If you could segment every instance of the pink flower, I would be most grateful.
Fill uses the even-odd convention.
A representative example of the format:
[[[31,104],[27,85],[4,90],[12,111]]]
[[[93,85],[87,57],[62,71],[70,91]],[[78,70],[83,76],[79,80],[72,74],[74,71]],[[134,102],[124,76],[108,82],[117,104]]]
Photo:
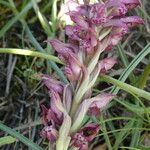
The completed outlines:
[[[58,119],[62,121],[63,119],[62,115],[64,114],[59,110],[57,103],[62,103],[61,97],[60,96],[57,92],[53,91],[50,93],[51,100],[50,101],[51,110],[56,114],[56,115]]]
[[[53,110],[49,108],[48,110],[44,105],[41,105],[42,113],[42,122],[45,126],[53,124],[51,125],[53,125],[57,126],[61,124],[62,122],[57,116],[55,113],[56,112],[51,111]]]
[[[104,73],[104,74],[113,67],[116,63],[116,59],[115,59],[111,57],[110,58],[106,58],[99,62],[99,65],[100,73]]]
[[[92,24],[97,25],[97,26],[102,24],[106,22],[106,12],[105,5],[97,3],[97,4],[90,5],[89,14],[89,20]]]
[[[100,114],[100,111],[104,109],[113,98],[114,96],[111,94],[103,93],[91,98],[83,100],[83,101],[80,105],[75,115],[73,122],[74,122],[72,126],[72,130],[75,131],[81,126],[82,122],[88,112],[89,115],[93,115],[96,116]]]
[[[120,6],[123,5],[129,10],[134,8],[140,5],[140,1],[138,0],[109,0],[106,2],[106,6],[108,3],[109,7],[111,5],[116,5],[117,3],[118,7],[120,5]],[[119,4],[119,5],[118,5],[118,4]]]
[[[42,79],[44,84],[48,89],[50,91],[55,91],[59,93],[62,93],[63,92],[64,84],[61,82],[57,80],[52,79],[50,76],[46,75],[42,75]]]
[[[82,16],[81,16],[80,12],[75,11],[71,11],[67,13],[71,18],[71,20],[77,24],[79,26],[87,30],[89,27],[89,25],[85,18]]]
[[[136,16],[131,16],[129,17],[125,17],[120,19],[121,21],[125,23],[128,27],[132,27],[137,26],[141,24],[144,24],[143,18],[142,20],[140,17]]]
[[[66,44],[56,39],[52,39],[54,40],[50,40],[46,41],[50,44],[51,44],[51,45],[57,52],[60,58],[64,61],[66,61],[68,59],[68,55],[71,54],[76,53],[77,49],[76,51],[76,47],[72,47],[72,45],[70,44]]]
[[[40,134],[42,138],[47,139],[52,143],[53,143],[57,140],[58,136],[58,131],[51,125],[49,126],[45,126],[42,130]]]
[[[99,131],[99,125],[94,123],[91,123],[84,126],[84,127],[80,129],[78,133],[75,133],[72,137],[72,142],[71,142],[73,146],[77,147],[78,148],[80,149],[78,150],[88,150],[88,143],[92,141],[95,137]]]
[[[121,2],[118,0],[113,1],[115,0],[113,0],[109,0],[111,1],[107,1],[105,5],[105,7],[109,10],[107,11],[111,11],[110,15],[109,13],[109,18],[115,17],[118,16],[122,16],[126,14],[128,10],[127,9],[125,5],[123,5],[125,4]]]
[[[120,0],[121,2],[125,4],[125,5],[128,9],[132,9],[140,5],[140,1],[138,0]],[[117,1],[118,0],[116,0],[116,1]]]
[[[97,116],[100,115],[100,111],[102,111],[108,104],[113,98],[114,96],[111,94],[104,93],[102,94],[98,94],[100,95],[96,96],[89,108],[88,110],[88,114],[93,116]]]
[[[129,17],[125,17],[118,19],[111,19],[107,21],[104,25],[104,27],[112,27],[110,26],[115,27],[127,27],[125,26],[129,27],[133,27],[141,24],[144,24],[143,18],[142,20],[140,17],[136,16],[131,16]]]
[[[66,66],[65,67],[65,72],[69,80],[72,81],[78,80],[81,73],[82,73],[82,69],[83,65],[81,64],[77,58],[70,54],[68,58],[68,62]]]
[[[85,37],[86,33],[85,29],[80,27],[81,26],[75,26],[67,25],[65,29],[66,36],[67,34],[68,36],[68,37],[74,40],[81,40],[79,39]]]

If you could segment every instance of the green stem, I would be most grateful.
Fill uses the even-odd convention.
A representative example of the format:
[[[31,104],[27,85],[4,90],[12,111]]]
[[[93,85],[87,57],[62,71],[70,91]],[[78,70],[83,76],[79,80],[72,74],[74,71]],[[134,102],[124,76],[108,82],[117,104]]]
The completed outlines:
[[[150,93],[135,87],[128,84],[120,81],[111,77],[110,77],[106,75],[101,75],[99,79],[104,81],[107,82],[111,83],[120,88],[130,93],[133,93],[140,97],[142,97],[148,100],[150,100]]]
[[[60,64],[63,64],[57,57],[50,55],[47,53],[37,52],[29,50],[24,49],[20,49],[8,48],[0,48],[0,53],[4,53],[13,54],[20,55],[29,56],[42,58],[56,62]]]

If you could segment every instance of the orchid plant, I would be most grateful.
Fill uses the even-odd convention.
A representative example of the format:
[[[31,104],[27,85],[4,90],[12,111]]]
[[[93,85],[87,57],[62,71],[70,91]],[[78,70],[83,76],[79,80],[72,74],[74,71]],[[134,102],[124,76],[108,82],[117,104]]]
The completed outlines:
[[[48,40],[48,42],[58,54],[58,55],[64,64],[64,73],[70,82],[67,85],[62,82],[54,79],[47,75],[42,75],[42,79],[49,92],[50,98],[50,105],[48,109],[42,104],[42,119],[44,126],[41,132],[42,137],[50,142],[52,146],[51,148],[55,150],[88,150],[89,145],[100,131],[100,125],[89,120],[85,120],[86,116],[93,116],[98,117],[109,102],[113,99],[114,95],[107,93],[102,93],[94,97],[93,98],[92,89],[99,75],[107,73],[116,63],[116,59],[112,57],[106,57],[100,60],[100,55],[105,52],[105,56],[121,41],[124,35],[128,33],[130,28],[144,23],[142,19],[137,16],[125,16],[128,11],[140,5],[139,0],[104,0],[98,3],[92,4],[91,5],[90,0],[84,0],[84,4],[79,4],[75,1],[71,0],[66,4],[69,9],[68,14],[74,23],[73,25],[67,25],[65,28],[65,33],[68,37],[67,43],[64,43],[56,39]]]

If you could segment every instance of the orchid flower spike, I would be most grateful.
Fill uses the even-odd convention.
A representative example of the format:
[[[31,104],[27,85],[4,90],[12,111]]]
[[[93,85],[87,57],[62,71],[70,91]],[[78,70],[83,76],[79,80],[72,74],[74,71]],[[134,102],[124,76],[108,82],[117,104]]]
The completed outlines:
[[[103,112],[103,111],[109,104],[114,97],[114,95],[106,93],[103,93],[93,96],[92,89],[99,75],[108,73],[118,61],[112,56],[108,56],[109,50],[111,50],[123,39],[124,35],[129,33],[131,28],[132,28],[145,23],[139,16],[127,16],[128,12],[129,11],[141,5],[139,0],[105,0],[95,3],[90,3],[90,0],[83,0],[82,4],[77,3],[75,0],[69,0],[66,5],[68,8],[67,16],[68,14],[74,24],[65,26],[65,33],[68,37],[68,41],[65,43],[57,39],[47,40],[47,43],[50,44],[64,63],[63,71],[70,83],[66,85],[60,81],[52,78],[51,76],[45,75],[41,76],[42,80],[48,91],[50,98],[49,108],[41,104],[42,112],[42,122],[44,126],[41,132],[41,137],[51,143],[53,150],[88,150],[89,146],[96,136],[100,131],[100,127],[99,123],[95,123],[89,119],[85,124],[84,120],[86,116],[90,116],[99,117]],[[105,53],[105,56],[100,54]]]

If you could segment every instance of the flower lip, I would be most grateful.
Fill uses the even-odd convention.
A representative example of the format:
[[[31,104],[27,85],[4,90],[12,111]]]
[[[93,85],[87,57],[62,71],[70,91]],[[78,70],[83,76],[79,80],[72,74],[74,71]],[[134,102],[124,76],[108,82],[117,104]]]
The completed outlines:
[[[88,148],[88,143],[92,141],[95,137],[99,131],[99,125],[94,123],[88,123],[90,124],[86,124],[83,128],[80,129],[78,133],[75,133],[72,137],[72,145],[73,145],[81,150],[87,150]]]
[[[82,133],[75,133],[75,134],[72,138],[72,144],[70,144],[76,147],[80,149],[78,150],[87,150],[88,148],[88,141],[87,140]]]
[[[99,131],[100,127],[98,124],[94,123],[90,123],[84,126],[84,127],[80,129],[80,133],[82,133],[84,135],[88,142],[92,141],[95,137]]]
[[[47,139],[52,143],[54,143],[58,137],[58,132],[52,125],[50,126],[45,126],[42,130],[40,134],[42,138]]]

